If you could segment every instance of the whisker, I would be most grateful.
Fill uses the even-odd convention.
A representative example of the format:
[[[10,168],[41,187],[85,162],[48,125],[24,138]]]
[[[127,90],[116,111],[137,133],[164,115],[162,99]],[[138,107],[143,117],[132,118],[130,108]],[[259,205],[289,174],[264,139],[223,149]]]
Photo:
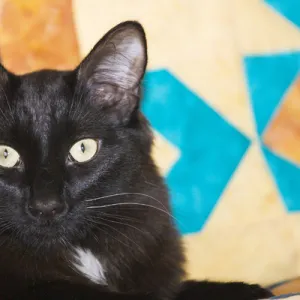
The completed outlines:
[[[111,235],[106,231],[104,229],[97,226],[97,230],[98,229],[104,232],[104,233],[108,235],[117,241],[125,246],[130,248],[130,245],[123,242],[115,237]],[[86,221],[91,222],[97,225],[106,225],[105,223],[101,222],[95,222],[94,220],[87,218],[85,218]]]
[[[142,203],[130,202],[122,202],[120,203],[116,203],[104,205],[98,206],[89,206],[85,208],[90,209],[95,209],[111,207],[116,206],[130,205],[141,206],[155,209],[164,213],[170,217],[171,218],[175,220],[180,223],[183,223],[181,222],[171,214],[167,211],[152,205]]]
[[[153,183],[146,180],[144,182],[147,184],[152,186],[158,189],[158,190],[165,191],[165,189],[158,185]]]
[[[161,204],[163,208],[167,210],[163,203],[154,197],[146,194],[140,193],[127,193],[123,192],[125,193],[120,193],[116,194],[108,195],[96,198],[84,200],[84,201],[88,202],[110,198],[120,196],[134,195],[143,196],[151,199]]]
[[[102,228],[97,227],[97,229],[98,229],[103,232],[104,232],[104,234],[109,236],[113,239],[115,240],[121,244],[129,248],[129,249],[131,248],[130,245],[127,244],[123,242],[117,238],[107,232],[107,231]],[[126,261],[122,260],[122,264],[125,265],[128,270],[132,269],[131,268],[128,264],[124,263]],[[132,251],[130,251],[130,253],[133,257]],[[90,219],[85,219],[88,220]],[[108,248],[107,249],[108,251]]]
[[[114,227],[103,222],[100,223],[100,224],[108,227],[120,234],[136,246],[139,251],[144,255],[150,259],[148,255],[143,250],[140,245],[138,245],[135,241],[130,238],[125,234],[115,228]],[[101,220],[105,220],[105,221],[107,220],[103,219]]]
[[[145,232],[138,228],[130,224],[122,222],[116,221],[109,219],[98,216],[96,217],[102,220],[118,224],[122,225],[126,225],[127,226],[135,229],[140,232],[144,235],[147,232]]]
[[[99,212],[105,217],[107,217],[113,219],[121,220],[126,221],[130,221],[138,223],[142,223],[139,219],[135,218],[132,218],[127,216],[123,216],[115,214],[103,212]]]

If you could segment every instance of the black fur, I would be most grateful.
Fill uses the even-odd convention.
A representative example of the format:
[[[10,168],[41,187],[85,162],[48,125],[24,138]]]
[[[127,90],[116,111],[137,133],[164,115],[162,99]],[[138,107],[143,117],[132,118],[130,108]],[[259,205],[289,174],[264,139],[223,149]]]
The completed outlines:
[[[125,22],[112,29],[95,47],[87,58],[73,71],[62,72],[53,70],[44,70],[20,76],[15,75],[0,67],[0,144],[12,147],[20,154],[20,161],[13,169],[0,168],[0,299],[101,299],[111,300],[144,299],[173,299],[176,294],[178,299],[255,299],[268,295],[263,289],[243,284],[190,283],[180,286],[184,273],[183,268],[184,258],[180,238],[170,215],[167,190],[151,158],[150,152],[152,141],[151,132],[146,121],[139,111],[140,87],[147,61],[145,34],[141,26],[134,22]],[[105,265],[106,286],[97,285],[74,269],[72,262],[75,247],[89,249]],[[83,164],[76,163],[70,159],[69,150],[74,143],[82,138],[92,138],[99,142],[99,150],[93,159]],[[57,210],[61,206],[61,212],[52,217],[36,214],[39,207],[49,207],[51,202]],[[112,205],[102,208],[97,206]]]

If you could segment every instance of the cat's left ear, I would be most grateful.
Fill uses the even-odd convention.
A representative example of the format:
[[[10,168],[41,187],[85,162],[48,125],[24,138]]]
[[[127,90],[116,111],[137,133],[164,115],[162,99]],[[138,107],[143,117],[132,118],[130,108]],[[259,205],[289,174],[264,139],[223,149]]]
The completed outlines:
[[[116,114],[120,118],[128,117],[131,112],[138,106],[140,95],[140,87],[142,79],[144,75],[147,62],[147,50],[145,34],[143,28],[139,23],[130,21],[119,24],[108,32],[95,46],[87,57],[83,60],[78,69],[77,73],[79,84],[84,86],[87,91],[88,97],[98,105]]]

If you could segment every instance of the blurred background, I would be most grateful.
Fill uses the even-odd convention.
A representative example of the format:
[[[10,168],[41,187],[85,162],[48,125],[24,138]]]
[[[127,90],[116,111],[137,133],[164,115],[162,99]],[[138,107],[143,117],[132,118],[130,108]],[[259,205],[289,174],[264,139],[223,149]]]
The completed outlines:
[[[69,0],[0,0],[0,49],[3,64],[11,71],[22,73],[44,68],[68,69],[75,67],[107,30],[123,20],[138,20],[145,26],[149,45],[149,63],[145,81],[145,95],[142,109],[151,122],[156,137],[153,155],[170,188],[173,212],[185,243],[188,260],[187,269],[190,278],[222,280],[242,280],[267,284],[295,278],[300,274],[300,51],[300,0],[294,0]],[[300,281],[295,280],[285,291],[300,291]]]

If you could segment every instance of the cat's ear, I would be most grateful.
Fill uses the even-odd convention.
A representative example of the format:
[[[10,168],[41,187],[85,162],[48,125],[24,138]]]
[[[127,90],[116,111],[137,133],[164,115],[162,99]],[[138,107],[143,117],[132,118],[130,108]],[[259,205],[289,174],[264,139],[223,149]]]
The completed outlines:
[[[77,71],[78,80],[80,84],[85,86],[93,100],[103,107],[107,107],[125,110],[130,111],[138,104],[139,98],[141,81],[144,74],[147,62],[147,54],[145,33],[142,27],[139,23],[130,21],[119,24],[108,32],[95,46],[87,57],[81,63]],[[126,111],[122,111],[123,115]]]
[[[93,48],[88,56],[82,62],[79,69],[79,76],[86,80],[91,79],[98,83],[108,83],[113,84],[125,89],[134,89],[139,83],[144,73],[147,61],[146,44],[145,34],[141,25],[136,22],[124,22],[111,29]]]

